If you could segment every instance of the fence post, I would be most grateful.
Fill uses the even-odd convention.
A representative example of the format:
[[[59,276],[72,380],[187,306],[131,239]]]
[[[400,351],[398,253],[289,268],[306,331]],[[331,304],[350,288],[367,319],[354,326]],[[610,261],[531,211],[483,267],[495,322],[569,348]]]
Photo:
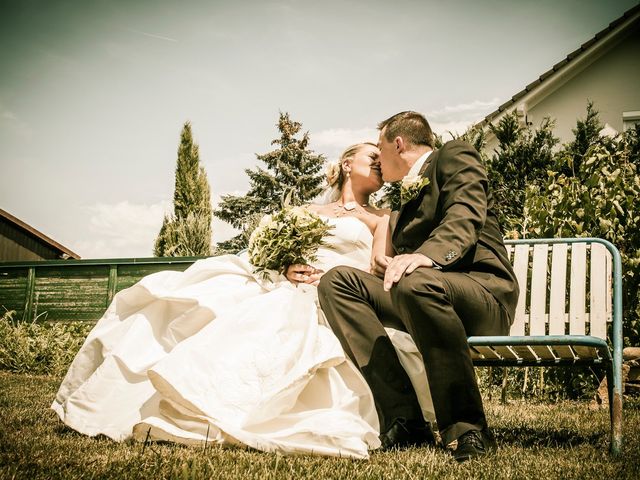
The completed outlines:
[[[35,267],[29,267],[28,272],[26,286],[26,292],[23,316],[23,321],[32,320],[33,316],[33,300],[35,288]]]
[[[117,268],[118,268],[117,264],[111,264],[110,266],[108,282],[106,307],[109,306],[116,292],[117,282]]]

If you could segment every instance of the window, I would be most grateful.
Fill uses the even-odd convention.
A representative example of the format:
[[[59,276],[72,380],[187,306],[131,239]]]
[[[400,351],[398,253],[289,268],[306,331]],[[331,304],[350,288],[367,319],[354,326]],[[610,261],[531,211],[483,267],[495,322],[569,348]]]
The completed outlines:
[[[633,128],[636,124],[640,124],[640,111],[631,111],[623,112],[623,131]]]

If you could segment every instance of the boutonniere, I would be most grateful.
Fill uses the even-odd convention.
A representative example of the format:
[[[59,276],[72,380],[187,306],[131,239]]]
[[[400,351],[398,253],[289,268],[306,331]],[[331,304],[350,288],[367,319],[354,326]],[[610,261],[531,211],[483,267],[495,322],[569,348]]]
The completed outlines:
[[[421,190],[430,183],[429,178],[424,177],[418,175],[414,176],[408,177],[403,178],[401,185],[401,205],[404,205],[410,201],[417,197]]]

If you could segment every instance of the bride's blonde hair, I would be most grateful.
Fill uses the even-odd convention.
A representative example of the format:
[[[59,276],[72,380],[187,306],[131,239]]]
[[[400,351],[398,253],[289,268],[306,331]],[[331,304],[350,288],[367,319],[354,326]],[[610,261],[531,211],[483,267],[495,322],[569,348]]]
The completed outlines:
[[[334,187],[341,191],[345,178],[345,173],[342,167],[343,162],[354,157],[363,146],[368,145],[376,147],[378,146],[371,142],[361,142],[347,147],[341,155],[339,161],[328,165],[326,175],[329,186]]]

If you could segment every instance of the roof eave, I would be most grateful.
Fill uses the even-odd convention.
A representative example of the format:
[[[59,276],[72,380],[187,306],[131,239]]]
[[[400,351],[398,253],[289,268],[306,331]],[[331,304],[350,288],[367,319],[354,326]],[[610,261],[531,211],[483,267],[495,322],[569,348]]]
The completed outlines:
[[[627,31],[640,21],[640,5],[626,12],[624,16],[614,21],[604,30],[596,34],[593,38],[586,42],[578,49],[572,52],[533,82],[529,84],[522,90],[514,95],[511,99],[499,106],[496,110],[485,117],[478,125],[485,128],[491,123],[496,123],[506,114],[513,111],[520,105],[526,106],[525,110],[534,106],[547,96],[587,67],[625,38]]]

